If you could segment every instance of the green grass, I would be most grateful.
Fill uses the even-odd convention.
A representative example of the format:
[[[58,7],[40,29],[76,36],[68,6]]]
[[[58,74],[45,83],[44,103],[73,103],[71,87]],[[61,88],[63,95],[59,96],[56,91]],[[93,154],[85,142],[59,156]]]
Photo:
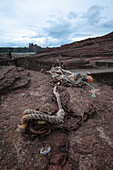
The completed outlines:
[[[58,57],[62,57],[61,53],[60,55],[59,53]]]
[[[113,50],[112,49],[108,49],[109,52],[113,53]]]

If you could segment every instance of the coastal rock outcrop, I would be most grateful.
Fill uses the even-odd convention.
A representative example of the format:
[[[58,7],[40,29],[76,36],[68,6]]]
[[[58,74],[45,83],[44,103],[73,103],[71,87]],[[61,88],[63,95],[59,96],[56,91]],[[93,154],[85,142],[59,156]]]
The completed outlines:
[[[10,66],[1,66],[0,69],[0,94],[6,93],[8,92],[16,89],[19,88],[26,86],[29,82],[30,81],[29,72],[20,67]]]
[[[7,89],[7,93],[1,93],[0,110],[0,137],[1,135],[0,144],[0,161],[1,159],[0,169],[14,169],[12,170],[21,169],[35,169],[46,170],[61,169],[65,170],[78,169],[82,170],[112,169],[113,165],[113,138],[112,134],[113,130],[112,118],[113,108],[113,90],[111,86],[95,83],[93,85],[96,90],[96,98],[91,98],[91,90],[88,86],[80,87],[66,87],[60,86],[59,92],[63,103],[64,107],[71,108],[70,112],[66,111],[64,122],[59,125],[59,127],[63,127],[62,130],[54,130],[48,135],[42,139],[37,137],[33,140],[34,139],[27,138],[19,131],[17,126],[20,122],[22,117],[22,113],[24,110],[29,108],[34,109],[41,108],[46,111],[47,110],[55,114],[58,109],[57,103],[53,99],[53,86],[51,83],[51,77],[42,73],[33,71],[29,71],[25,72],[18,68],[11,66],[10,69],[4,67],[4,72],[2,71],[0,76],[0,80],[4,80],[8,82],[8,84],[5,88],[6,83],[5,82],[3,90]],[[79,129],[67,131],[65,129],[74,126],[79,119],[84,116],[85,111],[92,105],[96,107],[96,113],[94,114],[85,121],[84,120],[78,128]],[[24,75],[21,83],[26,82],[24,85],[28,83],[29,75],[28,77],[28,72],[29,72],[31,81],[27,88],[19,88],[15,85],[16,88],[10,88],[13,90],[9,94],[10,86],[14,87],[12,82],[17,79],[17,80]],[[40,154],[40,150],[44,147],[49,147],[51,148],[50,152],[46,155]],[[10,82],[6,79],[11,78]],[[3,79],[7,74],[7,78]]]

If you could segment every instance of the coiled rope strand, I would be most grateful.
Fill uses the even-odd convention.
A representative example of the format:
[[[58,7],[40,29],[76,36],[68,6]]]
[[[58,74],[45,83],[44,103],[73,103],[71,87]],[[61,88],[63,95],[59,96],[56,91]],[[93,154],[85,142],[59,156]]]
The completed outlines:
[[[58,111],[56,114],[57,115],[50,116],[52,115],[45,114],[45,113],[30,109],[28,109],[23,112],[23,116],[21,122],[22,120],[22,124],[26,124],[28,120],[33,119],[38,120],[42,120],[47,121],[51,123],[59,123],[63,122],[63,121],[65,114],[65,113],[62,107],[59,93],[56,91],[56,87],[57,89],[56,85],[53,90],[53,92],[56,97],[59,110]]]

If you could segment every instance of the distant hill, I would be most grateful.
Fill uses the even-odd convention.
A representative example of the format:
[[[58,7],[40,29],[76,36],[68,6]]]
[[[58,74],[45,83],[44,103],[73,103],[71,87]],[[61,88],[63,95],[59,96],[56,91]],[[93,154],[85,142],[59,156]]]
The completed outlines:
[[[49,48],[43,49],[43,51],[42,52],[37,54],[36,56],[41,58],[44,57],[44,60],[47,59],[47,55],[50,59],[51,56],[58,57],[56,56],[61,55],[63,57],[72,57],[76,58],[81,57],[86,57],[103,56],[109,56],[113,55],[113,32],[112,32],[108,34],[103,36],[94,38],[90,38],[83,40],[74,42],[70,44],[63,45],[60,47]]]

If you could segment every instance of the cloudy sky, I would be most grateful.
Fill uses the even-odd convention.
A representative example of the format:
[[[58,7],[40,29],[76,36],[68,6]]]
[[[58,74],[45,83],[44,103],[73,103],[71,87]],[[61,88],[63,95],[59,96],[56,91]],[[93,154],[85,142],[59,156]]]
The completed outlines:
[[[93,0],[95,1],[87,0],[0,0],[0,46],[11,46],[9,47],[19,46],[23,47],[29,45],[29,43],[35,43],[40,46],[45,47],[61,46],[61,45],[69,43],[90,37],[103,35],[113,31],[113,0]]]

